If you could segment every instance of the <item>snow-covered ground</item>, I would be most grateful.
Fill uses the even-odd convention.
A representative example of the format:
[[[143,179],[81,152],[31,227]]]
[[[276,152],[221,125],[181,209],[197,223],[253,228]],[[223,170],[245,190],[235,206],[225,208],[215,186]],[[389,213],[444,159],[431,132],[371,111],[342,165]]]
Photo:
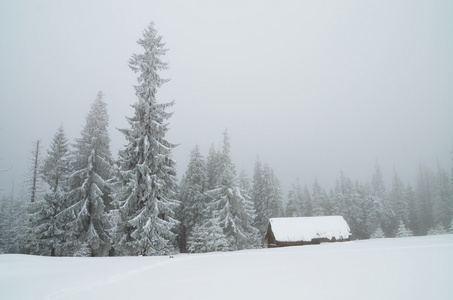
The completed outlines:
[[[181,254],[171,257],[64,258],[57,258],[20,255],[0,255],[0,299],[194,299],[285,299],[364,299],[453,299],[453,235],[371,240],[270,249],[251,250],[225,253],[193,254]]]

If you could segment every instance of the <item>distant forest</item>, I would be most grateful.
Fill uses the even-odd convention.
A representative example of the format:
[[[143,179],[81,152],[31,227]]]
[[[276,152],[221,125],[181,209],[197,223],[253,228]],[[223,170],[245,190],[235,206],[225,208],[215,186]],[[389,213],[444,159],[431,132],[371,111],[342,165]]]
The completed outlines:
[[[187,169],[178,183],[172,151],[176,145],[165,139],[171,114],[167,111],[174,103],[157,103],[155,96],[158,88],[168,80],[160,77],[159,72],[168,67],[161,57],[167,52],[152,22],[138,42],[145,52],[132,55],[129,65],[138,76],[138,85],[134,86],[138,101],[133,105],[135,115],[127,118],[130,127],[120,130],[126,138],[126,143],[115,160],[110,152],[109,119],[102,92],[99,92],[92,105],[80,136],[70,145],[62,125],[56,132],[52,141],[44,155],[39,140],[34,144],[30,173],[19,196],[13,191],[0,201],[0,253],[22,253],[55,256],[96,256],[163,255],[184,252],[230,251],[264,247],[264,238],[269,218],[341,215],[349,224],[353,239],[362,239],[448,233],[453,231],[453,177],[439,165],[435,170],[422,166],[418,169],[417,181],[414,186],[403,183],[395,169],[390,188],[386,188],[380,168],[376,162],[371,182],[354,182],[341,172],[333,190],[325,191],[315,179],[312,187],[295,182],[288,194],[285,208],[280,182],[269,165],[257,158],[252,178],[243,171],[238,174],[230,155],[230,142],[228,132],[224,132],[222,148],[211,147],[205,158],[197,145],[192,151]]]

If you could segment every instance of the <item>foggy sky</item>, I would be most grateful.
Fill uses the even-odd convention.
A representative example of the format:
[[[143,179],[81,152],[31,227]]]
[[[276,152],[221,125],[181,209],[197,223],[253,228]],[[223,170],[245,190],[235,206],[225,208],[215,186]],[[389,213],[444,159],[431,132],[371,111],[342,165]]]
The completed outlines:
[[[180,145],[173,151],[179,177],[185,172],[191,150],[197,143],[206,157],[211,144],[221,146],[223,130],[228,129],[231,138],[232,158],[239,172],[243,167],[251,177],[257,155],[272,167],[286,192],[296,180],[311,187],[316,177],[324,188],[332,188],[341,170],[354,181],[369,182],[377,159],[389,186],[395,167],[403,181],[414,183],[419,163],[434,167],[438,163],[450,172],[453,134],[453,1],[443,1],[126,1],[0,1],[0,135],[0,169],[13,169],[0,174],[0,186],[9,194],[13,178],[17,188],[30,164],[32,141],[41,140],[44,154],[61,123],[71,142],[79,136],[92,103],[100,89],[104,92],[110,118],[111,149],[115,157],[125,140],[116,129],[128,127],[125,117],[133,115],[132,104],[137,101],[133,88],[137,76],[127,67],[131,55],[143,51],[136,43],[151,20],[169,50],[165,57],[171,68],[162,75],[171,79],[156,95],[159,102],[176,101],[167,139]]]

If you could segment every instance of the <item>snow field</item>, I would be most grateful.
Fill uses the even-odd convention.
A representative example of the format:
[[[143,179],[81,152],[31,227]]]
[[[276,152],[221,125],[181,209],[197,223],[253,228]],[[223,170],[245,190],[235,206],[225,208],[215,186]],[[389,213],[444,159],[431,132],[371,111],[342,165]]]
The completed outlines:
[[[167,257],[57,258],[16,255],[0,255],[0,299],[191,299],[271,299],[287,297],[313,299],[453,299],[453,235],[384,239],[281,248],[249,250],[225,253],[183,254]]]

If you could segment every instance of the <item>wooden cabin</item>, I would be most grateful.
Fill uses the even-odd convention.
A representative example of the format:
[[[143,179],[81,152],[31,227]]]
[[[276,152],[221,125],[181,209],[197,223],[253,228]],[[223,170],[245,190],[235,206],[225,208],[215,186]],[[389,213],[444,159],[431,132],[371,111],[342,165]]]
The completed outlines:
[[[317,217],[305,217],[283,218],[272,218],[269,220],[268,227],[265,237],[269,247],[279,247],[301,245],[319,244],[322,242],[330,242],[349,241],[351,236],[349,226],[342,216],[319,216]]]

